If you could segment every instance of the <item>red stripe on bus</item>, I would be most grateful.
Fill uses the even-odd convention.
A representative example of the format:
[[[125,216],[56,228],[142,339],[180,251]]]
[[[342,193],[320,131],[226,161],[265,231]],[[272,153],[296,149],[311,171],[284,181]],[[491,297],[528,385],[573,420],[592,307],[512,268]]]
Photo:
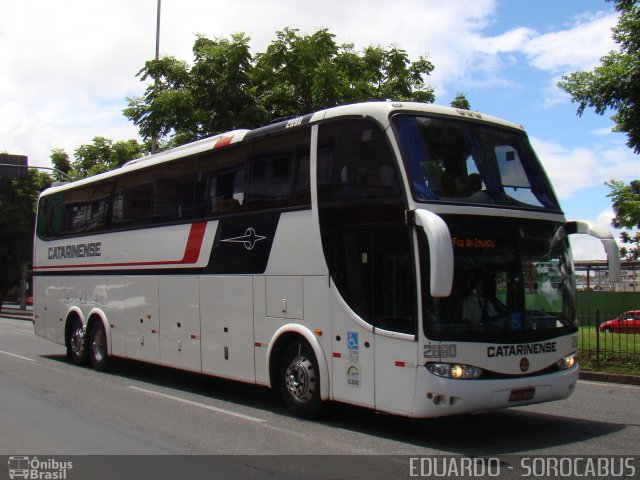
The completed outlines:
[[[198,222],[191,225],[191,226],[184,253],[181,260],[152,261],[142,262],[109,263],[99,264],[56,265],[54,266],[34,266],[32,270],[57,269],[73,269],[84,268],[107,267],[155,266],[166,265],[184,265],[193,264],[197,262],[201,251],[204,235],[206,231],[207,222]]]
[[[213,147],[214,149],[222,147],[227,146],[232,142],[233,138],[232,136],[228,136],[222,138],[215,143]]]

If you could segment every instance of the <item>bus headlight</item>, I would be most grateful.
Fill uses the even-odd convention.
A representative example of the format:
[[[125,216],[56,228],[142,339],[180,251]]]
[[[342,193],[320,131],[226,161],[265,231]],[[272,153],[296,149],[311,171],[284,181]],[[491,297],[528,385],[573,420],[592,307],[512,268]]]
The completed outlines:
[[[558,369],[562,370],[569,369],[573,367],[577,364],[577,354],[573,353],[575,354],[568,355],[556,362]]]
[[[427,363],[425,366],[429,371],[435,375],[446,378],[459,379],[477,379],[482,373],[481,368],[460,364],[438,363]]]

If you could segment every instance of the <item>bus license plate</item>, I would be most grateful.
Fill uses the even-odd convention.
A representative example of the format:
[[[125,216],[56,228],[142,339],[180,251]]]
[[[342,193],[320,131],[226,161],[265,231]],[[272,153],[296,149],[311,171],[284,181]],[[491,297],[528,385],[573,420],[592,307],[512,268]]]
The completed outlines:
[[[535,388],[529,388],[513,390],[510,392],[509,401],[512,402],[517,402],[529,400],[533,399],[535,394]]]

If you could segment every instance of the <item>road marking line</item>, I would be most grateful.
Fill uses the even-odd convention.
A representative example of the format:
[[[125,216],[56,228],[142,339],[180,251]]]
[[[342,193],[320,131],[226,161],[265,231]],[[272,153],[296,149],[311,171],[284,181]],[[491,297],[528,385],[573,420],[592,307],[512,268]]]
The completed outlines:
[[[219,408],[196,402],[188,400],[178,397],[134,386],[128,386],[130,389],[168,399],[174,400],[185,404],[202,408],[215,412],[237,417],[242,419],[259,423],[264,423],[266,420]]]
[[[34,359],[11,353],[5,351],[1,351],[0,349],[0,353],[18,358],[29,361],[34,362],[37,360],[34,360]]]
[[[584,380],[579,380],[579,383],[584,383],[584,384],[600,386],[611,387],[617,387],[629,389],[640,389],[640,386],[629,384],[624,384],[611,382]]]

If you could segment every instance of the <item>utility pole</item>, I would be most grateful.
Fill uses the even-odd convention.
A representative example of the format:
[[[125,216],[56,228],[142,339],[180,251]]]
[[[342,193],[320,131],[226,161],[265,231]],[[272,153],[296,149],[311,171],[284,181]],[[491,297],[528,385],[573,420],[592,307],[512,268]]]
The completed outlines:
[[[160,36],[161,10],[161,0],[157,0],[157,13],[156,34],[156,38],[155,61],[159,60]],[[152,138],[151,149],[151,153],[153,154],[157,153],[158,139],[157,133],[154,133],[154,136]],[[156,92],[158,87],[158,78],[156,75],[155,82],[155,86]]]

